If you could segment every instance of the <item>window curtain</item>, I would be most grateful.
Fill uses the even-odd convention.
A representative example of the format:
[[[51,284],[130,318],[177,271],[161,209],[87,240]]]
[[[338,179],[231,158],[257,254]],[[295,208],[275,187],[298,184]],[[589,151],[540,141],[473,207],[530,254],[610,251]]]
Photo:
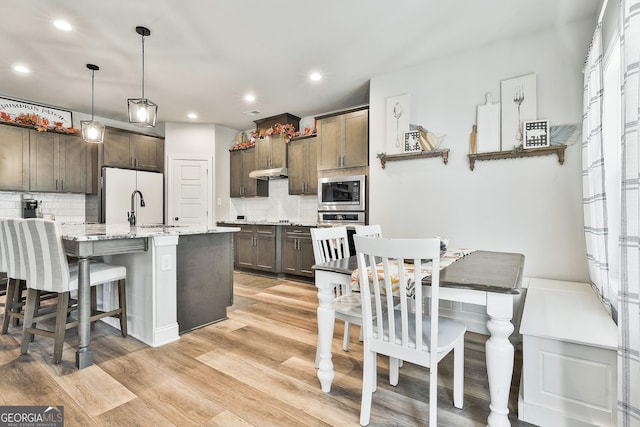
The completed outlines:
[[[622,123],[621,206],[620,253],[620,286],[618,302],[618,426],[640,426],[640,240],[640,86],[639,82],[640,66],[640,0],[622,0],[622,29],[621,44],[623,83],[622,90]]]
[[[601,24],[599,23],[593,36],[585,65],[584,71],[582,164],[584,229],[586,242],[588,268],[591,284],[605,304],[609,307],[608,263],[607,240],[608,236],[604,162],[602,130],[602,104],[603,98],[602,75],[602,67],[603,57]]]

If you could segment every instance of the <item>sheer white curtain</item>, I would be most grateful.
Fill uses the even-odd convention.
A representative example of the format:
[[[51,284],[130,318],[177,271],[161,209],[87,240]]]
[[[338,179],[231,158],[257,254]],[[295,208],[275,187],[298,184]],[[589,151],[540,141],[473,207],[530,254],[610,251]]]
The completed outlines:
[[[608,262],[607,240],[608,236],[604,160],[602,129],[602,103],[603,99],[602,72],[603,57],[601,24],[599,23],[594,33],[584,70],[583,119],[582,165],[584,226],[589,273],[591,282],[605,304],[609,305]]]
[[[622,140],[622,159],[621,172],[622,178],[620,240],[620,287],[618,299],[618,329],[619,333],[618,364],[618,426],[640,426],[640,129],[640,4],[640,0],[622,0],[622,32],[621,43],[623,79],[622,96],[622,115],[623,119]]]

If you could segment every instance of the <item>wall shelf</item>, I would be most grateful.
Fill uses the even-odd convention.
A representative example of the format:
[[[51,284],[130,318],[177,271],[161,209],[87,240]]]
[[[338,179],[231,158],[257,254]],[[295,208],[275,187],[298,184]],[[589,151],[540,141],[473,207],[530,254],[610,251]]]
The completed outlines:
[[[557,154],[559,163],[562,165],[564,162],[566,145],[557,145],[559,146],[554,146],[538,148],[525,149],[517,151],[504,151],[468,154],[470,168],[473,172],[475,164],[475,161],[491,160],[540,156]]]
[[[379,158],[381,163],[382,169],[385,169],[385,163],[389,161],[395,161],[425,158],[442,157],[445,166],[448,162],[449,149],[438,149],[440,150],[429,151],[411,152],[395,154],[389,154],[381,153],[376,156]]]

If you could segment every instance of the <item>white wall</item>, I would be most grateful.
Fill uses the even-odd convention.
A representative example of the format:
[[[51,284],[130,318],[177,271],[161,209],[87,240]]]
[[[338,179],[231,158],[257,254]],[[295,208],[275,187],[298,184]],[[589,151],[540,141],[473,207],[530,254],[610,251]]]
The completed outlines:
[[[484,103],[485,92],[491,92],[494,100],[499,99],[500,80],[531,73],[537,73],[537,96],[538,118],[550,120],[551,125],[581,123],[582,99],[582,66],[594,26],[594,22],[582,22],[561,28],[551,28],[542,33],[505,41],[462,54],[440,59],[410,69],[371,78],[370,94],[370,222],[382,224],[385,235],[402,237],[440,235],[450,239],[450,246],[523,253],[526,257],[525,276],[588,282],[583,231],[582,206],[581,148],[579,143],[567,148],[564,166],[553,156],[476,162],[474,171],[470,170],[467,158],[470,132],[476,118],[476,105]],[[411,97],[410,122],[448,135],[441,146],[450,149],[449,164],[445,166],[441,159],[424,159],[390,163],[382,170],[376,153],[392,152],[395,147],[385,147],[385,98],[408,92]]]
[[[215,197],[216,197],[215,220],[218,221],[228,220],[233,218],[230,213],[230,163],[229,150],[235,143],[235,137],[239,131],[218,125],[216,127],[216,141],[215,150],[216,156],[214,165],[216,178]]]

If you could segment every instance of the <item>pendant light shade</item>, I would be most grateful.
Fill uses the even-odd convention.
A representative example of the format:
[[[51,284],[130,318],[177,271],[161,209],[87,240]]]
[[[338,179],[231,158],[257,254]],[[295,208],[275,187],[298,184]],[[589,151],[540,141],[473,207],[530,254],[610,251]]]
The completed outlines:
[[[99,66],[92,64],[87,64],[86,67],[92,71],[92,86],[91,121],[81,121],[82,137],[84,141],[92,143],[103,143],[104,134],[105,130],[105,126],[99,122],[94,120],[94,77],[95,71],[99,70]]]
[[[144,38],[150,35],[150,31],[147,27],[137,26],[135,31],[142,36],[142,98],[136,98],[128,99],[128,108],[129,122],[141,127],[155,127],[156,123],[157,109],[157,105],[150,100],[145,98],[144,93]]]

